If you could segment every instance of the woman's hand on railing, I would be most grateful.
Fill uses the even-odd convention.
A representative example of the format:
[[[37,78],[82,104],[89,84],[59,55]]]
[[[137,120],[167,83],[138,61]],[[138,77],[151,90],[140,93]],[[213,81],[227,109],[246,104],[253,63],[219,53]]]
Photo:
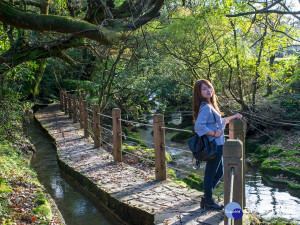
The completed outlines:
[[[238,113],[234,115],[235,119],[242,119],[242,115]]]
[[[226,125],[228,123],[233,119],[242,119],[242,115],[238,113],[232,116],[226,117],[225,120]]]

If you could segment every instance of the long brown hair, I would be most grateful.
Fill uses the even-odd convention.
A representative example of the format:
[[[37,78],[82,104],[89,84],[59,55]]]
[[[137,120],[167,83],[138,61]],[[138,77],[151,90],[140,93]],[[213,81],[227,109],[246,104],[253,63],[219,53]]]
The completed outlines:
[[[224,113],[221,113],[217,104],[216,100],[215,91],[213,86],[208,80],[204,79],[201,79],[197,80],[194,86],[193,101],[193,115],[194,123],[196,122],[201,104],[205,103],[210,103],[219,114],[221,115]],[[204,84],[212,88],[212,96],[209,102],[201,95],[201,92],[202,84]]]

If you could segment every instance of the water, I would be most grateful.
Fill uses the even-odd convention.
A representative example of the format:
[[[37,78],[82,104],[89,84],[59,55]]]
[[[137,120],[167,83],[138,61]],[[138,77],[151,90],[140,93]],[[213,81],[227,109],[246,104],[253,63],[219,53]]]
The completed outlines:
[[[36,148],[37,153],[33,155],[31,165],[35,170],[37,172],[39,181],[44,185],[48,193],[51,195],[59,209],[67,224],[74,225],[81,225],[85,224],[94,225],[116,225],[120,224],[101,204],[92,201],[90,197],[86,196],[80,187],[76,183],[75,181],[65,175],[61,174],[59,168],[58,168],[56,152],[49,139],[43,132],[37,124],[32,122],[25,127],[25,133],[28,133],[29,138]]]
[[[261,174],[257,169],[251,168],[246,166],[245,187],[247,208],[255,214],[267,219],[273,217],[280,217],[293,220],[299,224],[300,224],[300,199],[291,195],[283,188],[271,187],[264,183]],[[193,172],[199,174],[200,176],[204,176],[204,164],[201,165],[200,169],[194,170],[195,163],[186,143],[177,143],[170,141],[171,137],[178,132],[174,131],[166,130],[165,138],[166,137],[165,143],[167,152],[169,152],[175,162],[174,164],[170,164],[169,166],[187,171],[185,173],[181,171],[176,171],[177,177],[182,178]],[[153,143],[153,137],[151,134],[151,128],[146,130],[140,129],[137,134],[142,137],[143,140]],[[148,145],[148,147],[153,147],[153,145]]]
[[[282,217],[287,219],[291,219],[300,224],[300,199],[296,197],[292,196],[283,188],[278,188],[274,183],[274,187],[270,187],[263,182],[262,174],[255,169],[250,167],[246,167],[246,175],[245,180],[246,184],[245,187],[247,203],[247,207],[255,214],[257,214],[264,218],[278,217]]]

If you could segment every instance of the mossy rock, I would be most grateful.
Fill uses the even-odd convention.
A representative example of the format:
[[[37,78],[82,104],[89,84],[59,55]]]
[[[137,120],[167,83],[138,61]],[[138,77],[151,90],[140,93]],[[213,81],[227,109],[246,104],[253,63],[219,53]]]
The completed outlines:
[[[167,175],[168,175],[176,179],[177,177],[175,171],[172,169],[168,169],[167,171]]]
[[[122,145],[122,149],[125,153],[126,152],[134,154],[137,150],[138,147],[136,146],[130,146],[126,144],[124,144]]]
[[[261,165],[261,171],[266,173],[270,175],[276,175],[281,173],[282,171],[281,167],[280,166],[280,161],[278,159],[274,160],[272,160],[266,159]]]
[[[39,205],[47,204],[47,199],[43,198],[39,199],[35,202],[38,206]]]
[[[173,128],[180,128],[180,125],[176,125],[173,123],[170,123],[166,124],[166,127]]]
[[[195,189],[199,191],[203,191],[203,181],[197,174],[191,173],[193,174],[190,174],[182,180],[190,187],[190,188]]]
[[[178,178],[176,178],[173,182],[181,186],[182,187],[188,187],[188,185],[182,180]]]
[[[255,154],[251,156],[257,159],[257,161],[262,161],[267,158],[273,156],[277,156],[281,154],[281,153],[285,151],[285,149],[276,146],[272,146],[270,147],[258,148],[255,150]]]
[[[125,144],[121,146],[124,152],[129,152],[127,153],[135,154],[140,150],[143,154],[142,158],[143,157],[148,158],[154,160],[155,160],[155,153],[153,148],[146,149],[142,149],[142,146],[138,145],[139,146],[130,146]],[[171,155],[167,152],[165,152],[166,160],[168,162],[172,161],[172,159]]]
[[[285,161],[288,162],[292,160],[293,159],[288,158],[286,159],[268,159],[264,160],[261,166],[260,170],[264,173],[268,174],[269,175],[277,175],[281,174],[288,177],[292,179],[297,179],[295,180],[300,181],[300,169],[299,167],[291,166],[282,166],[281,163]]]
[[[285,149],[275,146],[271,146],[273,147],[265,148],[268,152],[269,154],[269,156],[276,156],[283,152],[284,152]]]
[[[293,144],[292,143],[292,147],[300,147],[300,143],[297,143],[297,142]]]
[[[298,151],[284,151],[278,155],[281,157],[286,157],[295,156],[299,156],[300,154],[300,152]]]
[[[127,135],[126,141],[130,141],[138,144],[144,147],[146,147],[146,144],[142,141],[140,136],[137,135],[130,132],[129,131],[128,137]]]
[[[148,148],[150,149],[143,149],[142,151],[143,155],[145,155],[144,157],[153,159],[154,161],[155,157],[155,152],[153,148]],[[165,155],[167,163],[168,162],[172,161],[172,159],[171,155],[167,152],[165,150]]]
[[[37,208],[35,208],[31,211],[35,214],[47,217],[49,219],[53,218],[52,217],[52,214],[50,206],[44,204],[40,206]]]
[[[300,184],[296,184],[291,182],[288,183],[288,187],[290,190],[297,191],[299,194],[300,190]]]
[[[171,141],[178,142],[183,142],[192,137],[193,135],[192,133],[188,132],[181,131],[179,132],[172,137],[171,136]],[[189,126],[189,127],[184,128],[184,130],[192,131],[194,128],[193,126]]]
[[[281,225],[291,224],[295,224],[292,221],[292,220],[285,218],[278,217],[274,217],[272,218],[263,220],[263,224]]]

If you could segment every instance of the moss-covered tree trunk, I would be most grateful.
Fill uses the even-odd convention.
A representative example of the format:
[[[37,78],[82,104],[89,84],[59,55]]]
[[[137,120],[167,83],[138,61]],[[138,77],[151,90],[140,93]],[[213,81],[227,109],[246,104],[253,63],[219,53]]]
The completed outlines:
[[[270,76],[268,74],[267,78],[267,82],[266,87],[267,91],[265,95],[265,97],[267,97],[272,94],[272,87],[271,83],[272,81]],[[274,72],[272,71],[274,71],[273,65],[274,66],[275,59],[276,57],[274,53],[270,58],[270,62],[269,63],[270,67],[270,71]]]
[[[47,63],[46,64],[47,60],[48,59],[42,59],[37,61],[38,65],[38,68],[34,76],[34,78],[35,78],[33,82],[32,93],[33,98],[37,98],[36,97],[39,93],[39,85],[43,77]]]

